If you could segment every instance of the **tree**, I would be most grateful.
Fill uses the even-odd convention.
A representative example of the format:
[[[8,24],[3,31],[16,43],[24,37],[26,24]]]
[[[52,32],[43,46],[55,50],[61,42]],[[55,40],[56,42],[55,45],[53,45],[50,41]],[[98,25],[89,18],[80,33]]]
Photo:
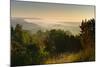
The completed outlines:
[[[23,31],[22,34],[22,41],[24,45],[27,45],[31,43],[31,40],[32,38],[28,31]]]
[[[84,48],[93,47],[95,46],[95,19],[91,19],[87,21],[85,20],[86,21],[82,21],[80,28],[81,28],[81,34],[83,46]]]
[[[86,21],[82,21],[80,28],[81,28],[81,39],[84,50],[84,55],[86,52],[86,56],[84,60],[90,61],[93,60],[91,61],[95,60],[95,19],[91,19],[87,21],[85,20]],[[87,53],[88,53],[88,54],[87,55]]]
[[[21,43],[22,43],[22,31],[23,33],[22,26],[19,24],[17,24],[15,28],[15,32],[14,37],[15,35],[15,40]]]
[[[64,31],[60,30],[50,30],[48,34],[48,36],[45,43],[46,43],[46,50],[52,53],[56,53],[54,52],[59,53],[66,51],[66,44],[67,46],[66,41],[66,33]]]

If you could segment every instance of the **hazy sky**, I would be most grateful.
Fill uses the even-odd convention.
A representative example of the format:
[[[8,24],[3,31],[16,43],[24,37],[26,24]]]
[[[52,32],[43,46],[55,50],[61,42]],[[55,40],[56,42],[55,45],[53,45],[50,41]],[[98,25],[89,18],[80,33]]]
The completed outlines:
[[[95,17],[94,13],[95,14],[94,12],[95,8],[94,6],[87,6],[83,5],[85,6],[80,5],[82,6],[76,5],[62,4],[46,3],[32,2],[22,2],[20,1],[14,2],[14,0],[11,0],[11,17],[15,17],[30,18],[38,18],[48,20],[52,20],[63,21],[78,22],[79,22],[83,19],[88,19],[93,18]]]

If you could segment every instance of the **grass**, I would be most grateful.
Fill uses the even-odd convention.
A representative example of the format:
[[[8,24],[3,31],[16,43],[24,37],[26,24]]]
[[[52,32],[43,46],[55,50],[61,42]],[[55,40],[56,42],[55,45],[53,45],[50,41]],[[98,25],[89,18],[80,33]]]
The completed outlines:
[[[45,64],[52,64],[65,63],[79,62],[90,61],[94,61],[95,59],[95,53],[93,48],[89,48],[87,49],[79,51],[81,52],[73,53],[68,53],[70,54],[66,53],[68,54],[65,53],[58,56],[49,57],[44,63]]]

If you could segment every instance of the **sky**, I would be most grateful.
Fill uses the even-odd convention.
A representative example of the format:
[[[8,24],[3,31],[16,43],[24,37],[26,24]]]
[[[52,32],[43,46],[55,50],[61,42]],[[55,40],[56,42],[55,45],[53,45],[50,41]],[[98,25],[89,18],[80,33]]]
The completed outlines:
[[[38,18],[48,20],[48,19],[53,20],[68,21],[75,22],[79,22],[83,19],[88,19],[93,18],[95,17],[94,12],[95,8],[96,7],[92,6],[87,5],[89,6],[83,5],[85,6],[81,5],[80,6],[78,5],[65,4],[61,4],[47,3],[33,2],[26,2],[16,1],[16,2],[13,0],[11,0],[11,16],[14,17],[30,18]]]
[[[55,29],[59,28],[58,29],[68,30],[72,31],[73,34],[78,34],[80,32],[80,28],[79,27],[81,23],[81,21],[87,19],[87,20],[93,18],[95,18],[95,6],[91,5],[82,5],[66,4],[62,4],[52,3],[36,2],[19,1],[11,0],[11,17],[14,18],[24,18],[23,22],[31,23],[35,24],[34,23],[45,28],[46,29],[57,28]]]

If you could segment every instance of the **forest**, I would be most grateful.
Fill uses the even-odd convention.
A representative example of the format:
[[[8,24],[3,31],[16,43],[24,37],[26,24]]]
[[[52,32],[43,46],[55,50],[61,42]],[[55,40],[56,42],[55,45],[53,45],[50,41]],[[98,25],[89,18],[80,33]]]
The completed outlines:
[[[95,19],[93,18],[89,20],[82,20],[81,25],[79,26],[81,30],[79,35],[73,35],[70,31],[66,31],[58,29],[53,29],[45,31],[39,30],[35,33],[31,33],[30,31],[23,29],[23,26],[19,24],[16,25],[16,27],[12,27],[11,25],[11,66],[19,66],[34,65],[47,64],[64,63],[78,62],[95,61]]]

